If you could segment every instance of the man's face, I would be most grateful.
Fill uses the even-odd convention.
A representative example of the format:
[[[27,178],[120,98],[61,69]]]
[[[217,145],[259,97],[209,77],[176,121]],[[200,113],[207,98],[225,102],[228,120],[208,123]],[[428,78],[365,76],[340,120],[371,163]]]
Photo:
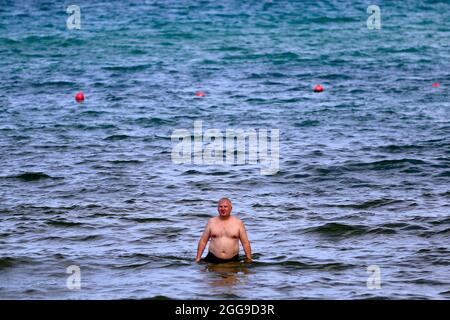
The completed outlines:
[[[231,204],[227,201],[220,201],[218,205],[218,212],[221,217],[226,217],[230,216],[232,208]]]

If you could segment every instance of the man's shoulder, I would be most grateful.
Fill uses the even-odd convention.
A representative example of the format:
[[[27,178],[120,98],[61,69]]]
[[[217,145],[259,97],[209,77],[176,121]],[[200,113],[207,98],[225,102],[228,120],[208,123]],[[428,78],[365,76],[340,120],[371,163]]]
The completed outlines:
[[[234,223],[243,223],[242,220],[235,216],[230,216],[230,221]],[[219,222],[220,221],[220,217],[216,216],[216,217],[209,218],[208,222],[211,223]]]
[[[234,222],[236,223],[243,224],[243,221],[239,218],[235,216],[232,216]]]
[[[212,217],[208,219],[208,223],[217,223],[215,222],[219,221],[219,217],[215,216],[217,217]]]

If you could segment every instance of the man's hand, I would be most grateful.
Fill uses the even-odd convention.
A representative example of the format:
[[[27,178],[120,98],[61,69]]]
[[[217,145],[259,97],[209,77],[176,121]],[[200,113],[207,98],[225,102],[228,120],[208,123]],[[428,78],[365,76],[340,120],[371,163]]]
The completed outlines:
[[[201,258],[196,258],[195,261],[197,263],[199,263],[201,260]]]

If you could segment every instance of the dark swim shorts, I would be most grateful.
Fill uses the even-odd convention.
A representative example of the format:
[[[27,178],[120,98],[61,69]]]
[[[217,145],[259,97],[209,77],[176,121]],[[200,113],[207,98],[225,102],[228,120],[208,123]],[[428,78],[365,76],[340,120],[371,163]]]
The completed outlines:
[[[213,253],[209,252],[208,252],[207,256],[203,259],[205,262],[212,263],[224,263],[234,261],[239,261],[239,254],[238,254],[233,257],[229,259],[223,259],[216,257]]]

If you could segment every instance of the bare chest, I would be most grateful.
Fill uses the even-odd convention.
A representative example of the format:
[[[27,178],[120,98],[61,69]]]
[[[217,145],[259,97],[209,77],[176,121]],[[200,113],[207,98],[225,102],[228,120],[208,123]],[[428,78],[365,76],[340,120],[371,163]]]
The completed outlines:
[[[235,225],[229,224],[230,225],[224,224],[216,224],[212,226],[211,227],[211,237],[214,238],[219,238],[223,237],[235,239],[239,239],[239,227]]]

